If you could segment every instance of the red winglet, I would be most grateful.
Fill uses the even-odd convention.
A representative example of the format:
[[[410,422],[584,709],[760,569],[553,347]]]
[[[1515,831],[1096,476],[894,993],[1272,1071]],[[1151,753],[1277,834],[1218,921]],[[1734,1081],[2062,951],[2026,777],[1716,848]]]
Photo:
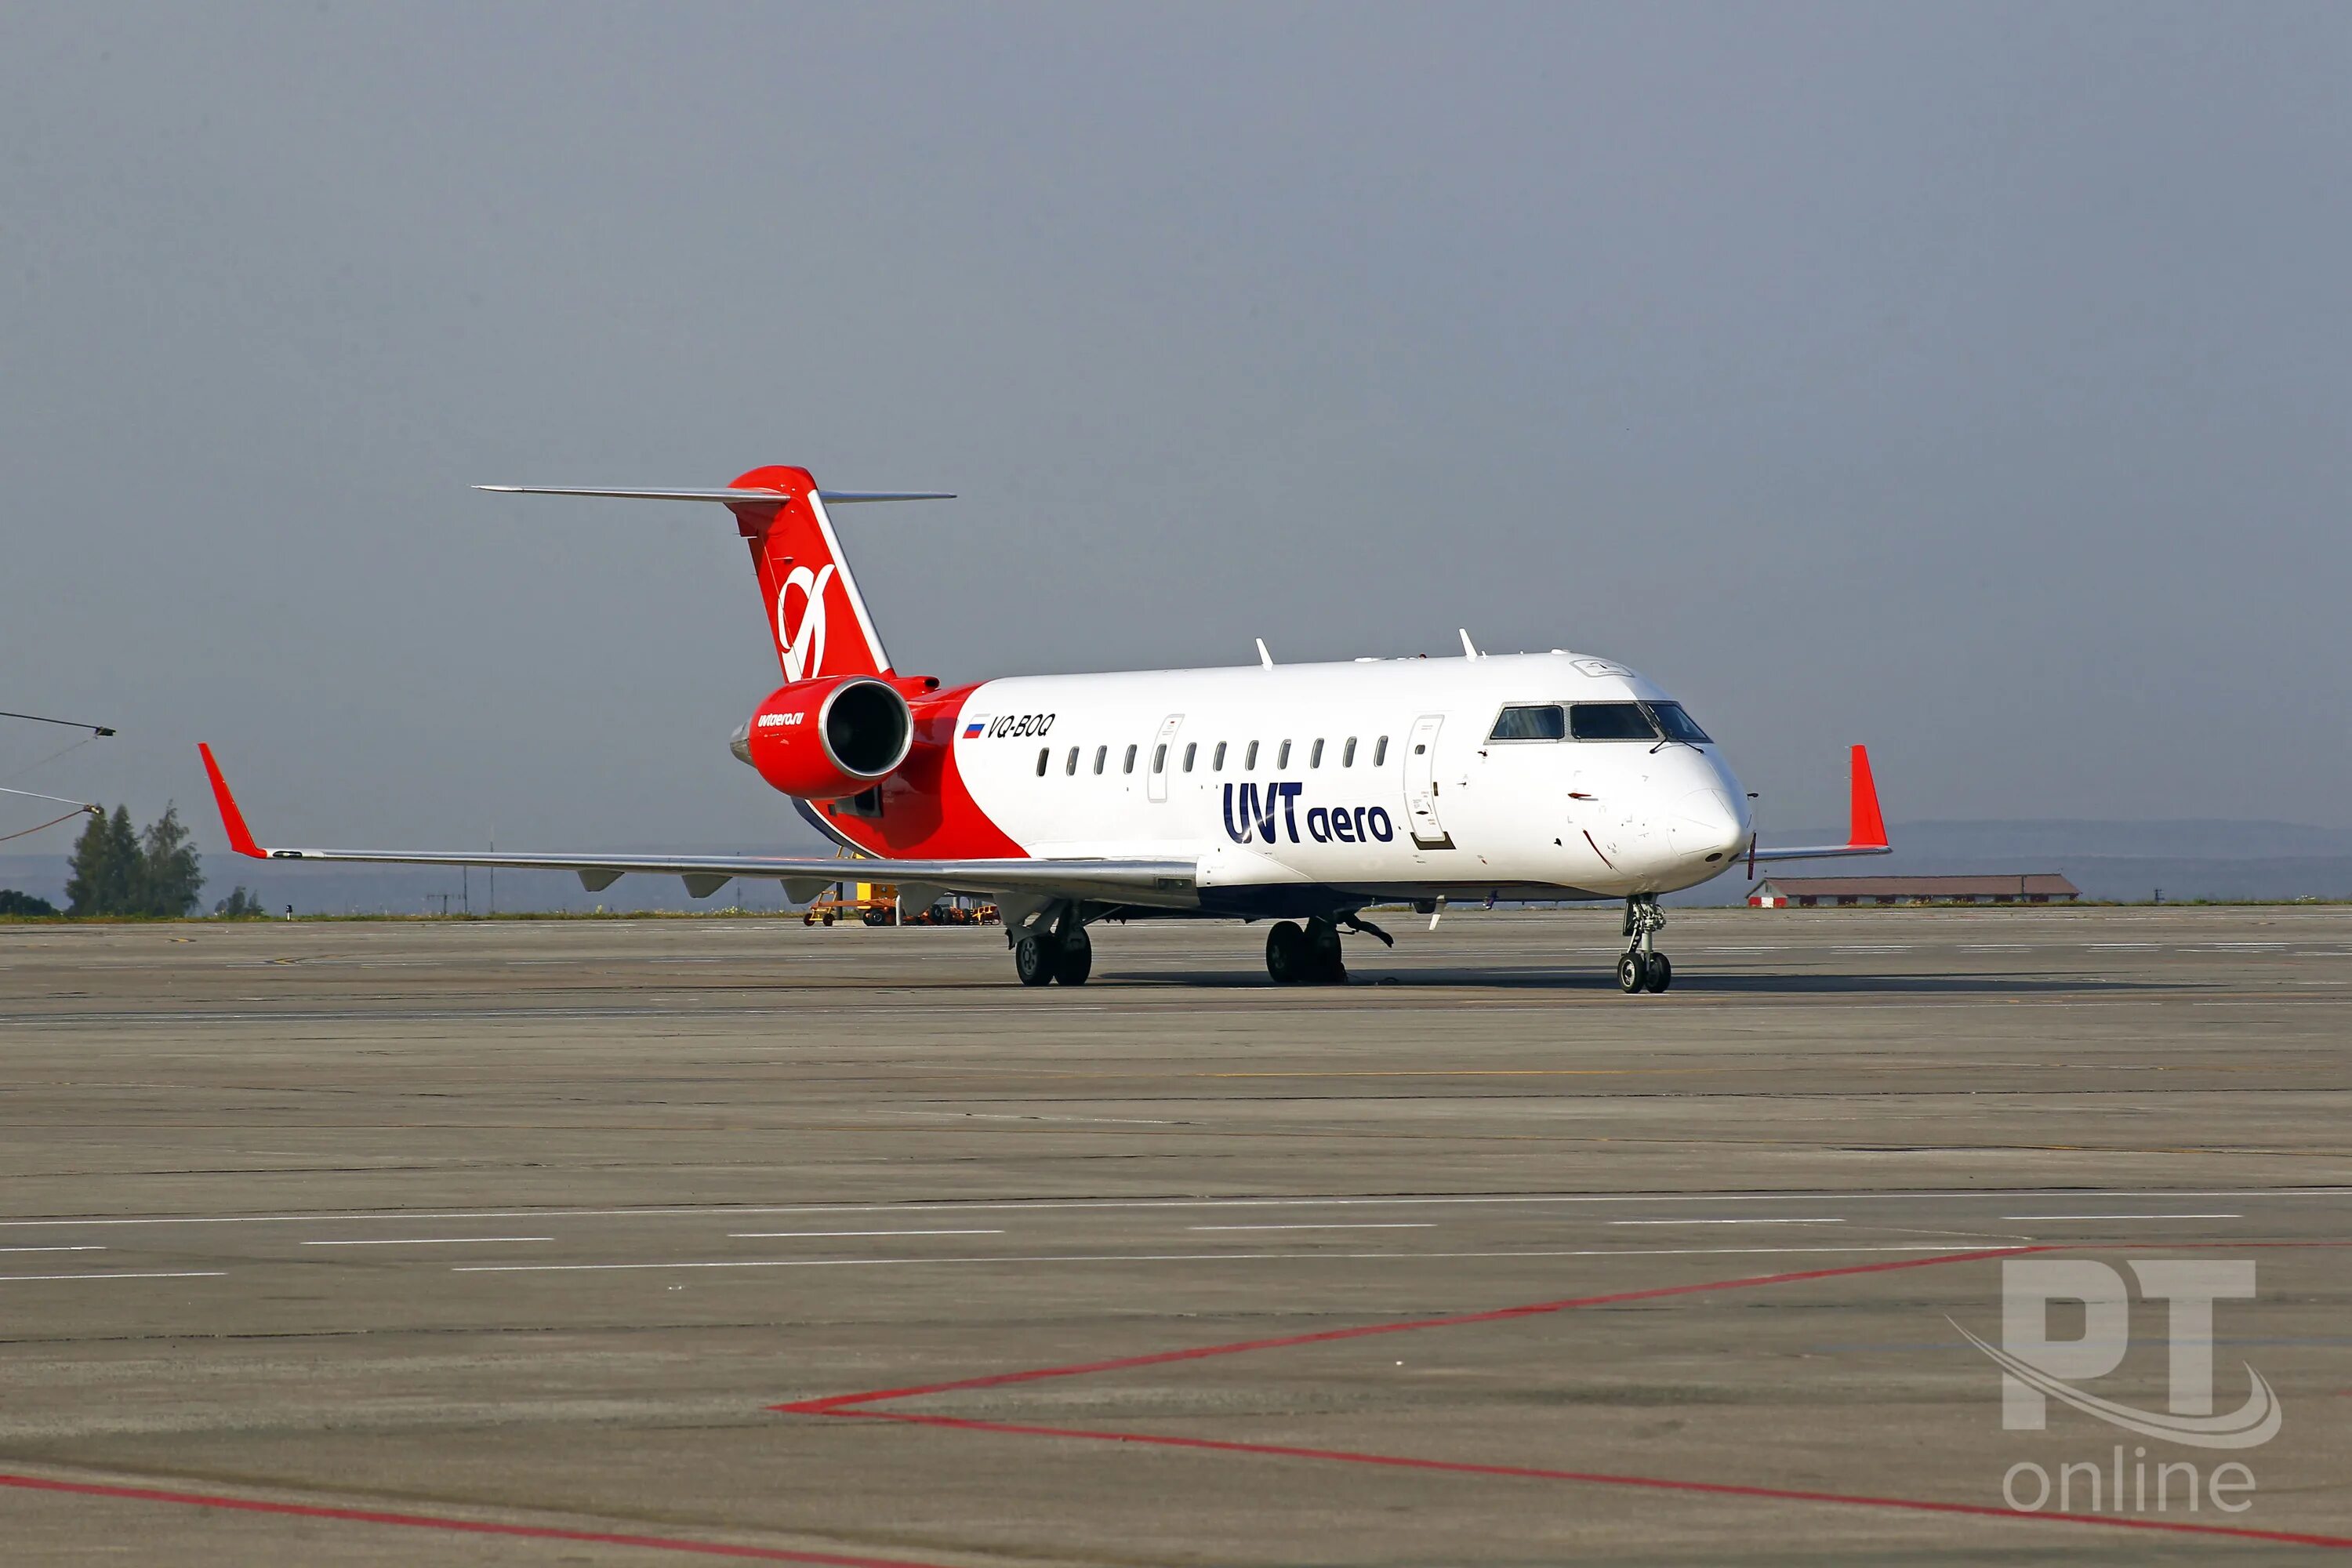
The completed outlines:
[[[215,800],[216,805],[232,848],[237,853],[252,858],[268,858],[267,853],[254,839],[207,743],[199,742],[199,749]]]
[[[1851,816],[1848,847],[1886,848],[1889,842],[1865,746],[1858,744],[1852,747],[1851,772]]]

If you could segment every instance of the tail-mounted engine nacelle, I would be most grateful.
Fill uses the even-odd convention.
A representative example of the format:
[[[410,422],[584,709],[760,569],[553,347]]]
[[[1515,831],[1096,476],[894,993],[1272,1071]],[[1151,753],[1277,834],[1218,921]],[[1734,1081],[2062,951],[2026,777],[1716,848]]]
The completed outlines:
[[[734,756],[754,767],[772,786],[787,795],[811,800],[835,799],[860,793],[891,773],[908,757],[913,736],[912,718],[907,698],[885,681],[864,676],[848,676],[788,684],[772,694],[731,739]]]

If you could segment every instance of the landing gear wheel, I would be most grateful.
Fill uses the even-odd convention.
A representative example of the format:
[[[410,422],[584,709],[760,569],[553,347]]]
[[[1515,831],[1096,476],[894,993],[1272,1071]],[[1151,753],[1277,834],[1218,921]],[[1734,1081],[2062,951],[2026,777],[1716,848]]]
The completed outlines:
[[[1086,984],[1091,971],[1091,942],[1082,927],[1071,931],[1060,939],[1058,954],[1053,966],[1053,978],[1066,987]]]
[[[1060,954],[1060,943],[1050,934],[1024,936],[1014,946],[1015,973],[1021,983],[1027,986],[1045,986],[1055,978]]]
[[[1670,961],[1664,953],[1654,952],[1646,956],[1644,987],[1653,994],[1665,992],[1671,984],[1673,972]]]
[[[1639,994],[1644,987],[1647,977],[1647,966],[1642,962],[1641,955],[1632,951],[1621,955],[1616,967],[1616,976],[1622,991],[1629,994]]]
[[[1309,922],[1305,933],[1310,982],[1316,984],[1345,984],[1347,975],[1339,931],[1330,922],[1318,920]]]
[[[1267,939],[1265,963],[1270,976],[1276,984],[1301,984],[1307,978],[1308,963],[1306,934],[1295,921],[1282,921],[1270,929]]]

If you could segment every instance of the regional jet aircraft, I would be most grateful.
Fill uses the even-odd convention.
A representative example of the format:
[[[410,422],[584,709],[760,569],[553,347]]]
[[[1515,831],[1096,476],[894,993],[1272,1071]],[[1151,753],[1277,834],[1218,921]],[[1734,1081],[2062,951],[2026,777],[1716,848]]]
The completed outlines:
[[[771,466],[713,490],[480,486],[509,492],[715,503],[728,508],[751,550],[783,679],[733,735],[732,751],[840,848],[868,858],[854,874],[895,879],[905,909],[920,909],[947,892],[988,895],[999,904],[1022,984],[1082,985],[1092,969],[1088,926],[1107,919],[1210,917],[1269,921],[1265,963],[1276,984],[1343,982],[1342,931],[1390,941],[1362,912],[1400,902],[1433,915],[1449,898],[1623,900],[1625,948],[1615,973],[1626,994],[1664,991],[1672,980],[1657,899],[1745,864],[1888,852],[1865,752],[1852,749],[1852,826],[1845,845],[1773,848],[1756,845],[1749,798],[1706,732],[1669,694],[1616,660],[1571,653],[1481,655],[1464,633],[1462,656],[1276,666],[1260,643],[1258,663],[1237,668],[1014,678],[956,686],[895,671],[837,540],[829,509],[851,503],[950,498],[923,493],[822,490],[804,468]],[[739,878],[777,879],[800,902],[845,876],[844,860],[824,858],[415,852],[263,847],[253,838],[208,746],[200,749],[232,847],[257,858],[572,870],[591,892],[631,873],[677,874],[698,899]]]

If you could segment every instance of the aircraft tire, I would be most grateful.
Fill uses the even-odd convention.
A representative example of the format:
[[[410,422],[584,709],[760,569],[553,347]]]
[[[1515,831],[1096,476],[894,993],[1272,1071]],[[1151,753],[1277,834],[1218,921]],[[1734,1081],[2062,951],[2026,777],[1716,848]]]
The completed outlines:
[[[1671,984],[1673,972],[1670,961],[1664,953],[1652,952],[1645,965],[1644,984],[1646,990],[1654,994],[1665,992]]]
[[[1066,987],[1085,984],[1091,974],[1091,942],[1082,928],[1071,931],[1060,940],[1058,952],[1053,966],[1053,978]]]
[[[1307,977],[1308,961],[1306,933],[1295,921],[1284,921],[1276,923],[1269,931],[1266,944],[1266,965],[1270,976],[1276,984],[1302,984]]]
[[[1051,983],[1055,975],[1059,945],[1051,935],[1024,935],[1014,947],[1016,976],[1024,986],[1043,986]]]
[[[1335,927],[1325,921],[1318,921],[1310,923],[1305,933],[1309,983],[1326,984],[1339,984],[1346,983],[1347,975],[1339,935]]]
[[[1647,965],[1643,963],[1639,953],[1629,952],[1621,956],[1616,967],[1616,976],[1622,991],[1629,994],[1637,994],[1643,989],[1647,979]]]

